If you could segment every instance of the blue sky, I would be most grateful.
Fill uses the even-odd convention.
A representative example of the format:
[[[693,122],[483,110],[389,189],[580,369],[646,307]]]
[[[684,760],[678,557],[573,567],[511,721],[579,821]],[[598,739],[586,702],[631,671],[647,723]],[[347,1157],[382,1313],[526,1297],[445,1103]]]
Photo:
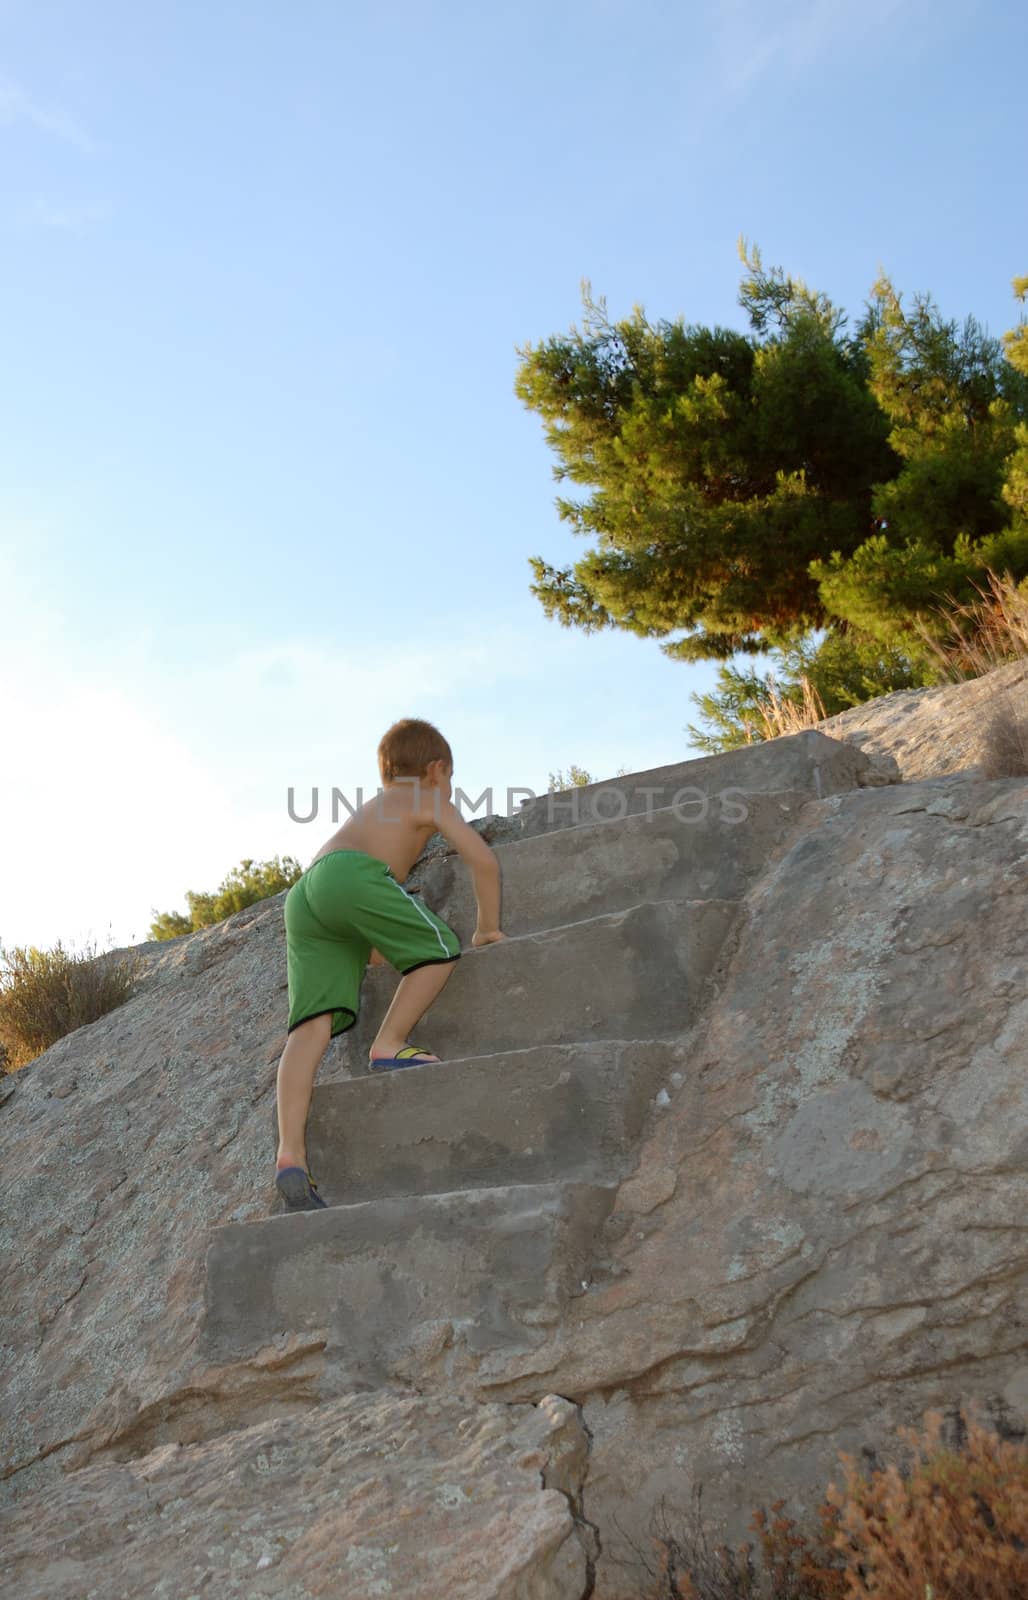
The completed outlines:
[[[240,858],[288,851],[309,860],[329,828],[289,821],[286,788],[374,787],[377,737],[398,715],[427,715],[447,732],[465,788],[546,787],[548,772],[577,761],[598,777],[687,757],[693,693],[711,687],[716,669],[669,662],[655,643],[607,633],[586,638],[547,620],[529,592],[529,555],[565,563],[586,551],[558,520],[542,428],[513,395],[517,347],[578,321],[582,278],[621,316],[641,302],[648,315],[740,327],[738,235],[857,314],[881,267],[904,293],[930,289],[947,315],[976,314],[997,334],[1017,321],[1009,280],[1028,269],[1021,139],[1025,26],[1017,6],[949,0],[784,0],[783,4],[520,0],[518,4],[130,3],[0,3],[0,276],[5,314],[0,402],[0,613],[5,655],[0,944],[145,938],[152,910],[181,906],[186,888],[212,888]]]

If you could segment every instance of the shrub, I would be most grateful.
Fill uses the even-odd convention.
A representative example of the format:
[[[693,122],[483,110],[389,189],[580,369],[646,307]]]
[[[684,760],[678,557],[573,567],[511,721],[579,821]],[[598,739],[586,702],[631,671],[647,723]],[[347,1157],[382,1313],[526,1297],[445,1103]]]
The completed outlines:
[[[303,872],[300,863],[288,855],[258,863],[248,857],[230,871],[217,890],[210,892],[186,891],[188,914],[176,912],[155,913],[149,936],[155,940],[167,940],[216,924],[250,905],[274,896],[293,885]]]
[[[778,670],[761,673],[724,663],[719,667],[715,689],[689,696],[707,727],[686,726],[693,744],[705,754],[715,754],[801,727],[810,726],[818,705],[823,706],[822,717],[830,717],[848,708],[896,691],[931,686],[936,680],[935,671],[856,629],[838,627],[820,635],[817,629],[772,652]],[[775,724],[774,700],[794,703],[806,719],[786,730]]]
[[[555,773],[551,772],[548,776],[548,793],[563,792],[575,787],[583,787],[599,781],[591,775],[586,769],[580,767],[575,764],[571,764],[566,778],[561,768]],[[625,766],[621,766],[615,773],[615,777],[625,776],[628,770]]]
[[[935,614],[943,627],[931,630],[919,621],[917,631],[938,664],[940,675],[945,681],[958,682],[979,677],[1001,665],[1028,658],[1028,586],[1018,586],[1008,572],[1001,577],[990,568],[987,572],[988,590],[973,585],[981,599],[960,605],[951,597]]]
[[[87,944],[77,955],[58,942],[50,951],[24,946],[0,951],[0,1052],[10,1072],[26,1064],[67,1034],[115,1009],[129,999],[138,971],[134,957],[114,957],[113,952],[98,953],[95,944]]]
[[[910,1428],[897,1430],[915,1456],[914,1468],[904,1476],[893,1463],[863,1480],[850,1457],[844,1454],[845,1494],[830,1485],[827,1500],[840,1511],[835,1546],[848,1552],[846,1600],[872,1594],[879,1600],[1010,1600],[1028,1594],[1028,1450],[1000,1438],[961,1410],[961,1422],[968,1436],[962,1452],[940,1447],[942,1414],[928,1412],[923,1438]]]
[[[651,1581],[646,1600],[848,1600],[844,1564],[831,1546],[839,1512],[825,1501],[820,1510],[820,1533],[813,1543],[795,1531],[795,1523],[782,1515],[782,1499],[773,1503],[771,1519],[762,1508],[752,1515],[762,1554],[755,1558],[753,1542],[745,1541],[733,1549],[725,1543],[714,1544],[702,1520],[702,1487],[696,1487],[689,1522],[673,1526],[666,1502],[662,1500],[650,1524],[654,1559],[629,1542]]]
[[[548,784],[549,792],[562,792],[574,787],[583,787],[595,782],[594,778],[584,769],[572,763],[566,778],[562,769],[548,775]]]
[[[628,1541],[651,1581],[646,1600],[902,1600],[1019,1600],[1028,1595],[1028,1449],[997,1437],[961,1409],[960,1426],[966,1441],[960,1450],[940,1447],[942,1414],[928,1412],[921,1437],[916,1430],[898,1429],[915,1460],[904,1470],[891,1463],[863,1478],[848,1455],[840,1452],[846,1482],[843,1491],[831,1483],[817,1514],[818,1530],[812,1536],[797,1532],[795,1521],[782,1515],[782,1499],[752,1515],[760,1549],[745,1541],[735,1549],[711,1542],[701,1516],[702,1487],[695,1490],[691,1521],[672,1526],[663,1500],[650,1523],[652,1556]]]

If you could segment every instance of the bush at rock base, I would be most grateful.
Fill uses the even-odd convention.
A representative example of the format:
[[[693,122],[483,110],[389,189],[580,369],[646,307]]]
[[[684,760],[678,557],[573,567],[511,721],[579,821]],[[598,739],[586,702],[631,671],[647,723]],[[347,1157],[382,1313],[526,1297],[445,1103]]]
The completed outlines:
[[[941,1446],[942,1415],[926,1413],[923,1435],[912,1429],[897,1430],[914,1457],[906,1469],[891,1463],[865,1477],[843,1452],[844,1488],[831,1484],[818,1511],[818,1533],[804,1535],[782,1511],[782,1499],[752,1515],[758,1543],[745,1542],[734,1548],[713,1542],[702,1520],[702,1486],[694,1491],[691,1517],[681,1521],[662,1500],[651,1521],[652,1554],[629,1542],[651,1581],[644,1600],[867,1600],[1025,1600],[1028,1595],[1028,1448],[1000,1437],[960,1410],[966,1441],[959,1450]]]
[[[124,955],[115,960],[110,952],[98,953],[95,945],[87,944],[79,954],[66,949],[60,941],[49,951],[25,946],[0,951],[0,1070],[11,1072],[22,1067],[70,1032],[107,1014],[129,998],[135,978],[135,963]]]

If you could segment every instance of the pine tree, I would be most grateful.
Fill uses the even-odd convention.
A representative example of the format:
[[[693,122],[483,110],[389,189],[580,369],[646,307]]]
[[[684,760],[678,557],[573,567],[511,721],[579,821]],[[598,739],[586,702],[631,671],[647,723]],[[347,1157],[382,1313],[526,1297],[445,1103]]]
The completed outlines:
[[[662,640],[664,653],[681,660],[728,659],[736,651],[758,654],[828,621],[818,586],[807,569],[813,558],[854,554],[872,530],[872,486],[895,475],[901,463],[887,443],[888,423],[867,387],[868,358],[861,342],[844,336],[845,318],[827,298],[777,270],[765,271],[758,250],[739,243],[747,273],[739,294],[753,333],[664,321],[651,326],[639,306],[628,319],[612,324],[604,303],[583,283],[584,327],[521,349],[516,393],[540,418],[557,460],[555,478],[593,489],[587,499],[558,498],[558,514],[577,532],[595,539],[594,547],[572,568],[557,569],[533,557],[535,593],[549,615],[588,631],[611,626]]]

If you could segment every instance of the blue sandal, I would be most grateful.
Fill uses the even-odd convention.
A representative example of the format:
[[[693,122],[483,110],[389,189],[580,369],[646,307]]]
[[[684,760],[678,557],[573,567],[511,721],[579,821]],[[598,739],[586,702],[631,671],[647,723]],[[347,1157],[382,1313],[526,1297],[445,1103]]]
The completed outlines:
[[[415,1059],[419,1057],[426,1058],[432,1057],[433,1053],[409,1044],[402,1048],[394,1057],[377,1059],[369,1062],[369,1072],[386,1071],[428,1065],[440,1064],[437,1059]]]
[[[284,1203],[285,1211],[308,1211],[327,1208],[327,1204],[321,1197],[313,1180],[305,1169],[300,1167],[289,1167],[276,1172],[276,1188]]]

